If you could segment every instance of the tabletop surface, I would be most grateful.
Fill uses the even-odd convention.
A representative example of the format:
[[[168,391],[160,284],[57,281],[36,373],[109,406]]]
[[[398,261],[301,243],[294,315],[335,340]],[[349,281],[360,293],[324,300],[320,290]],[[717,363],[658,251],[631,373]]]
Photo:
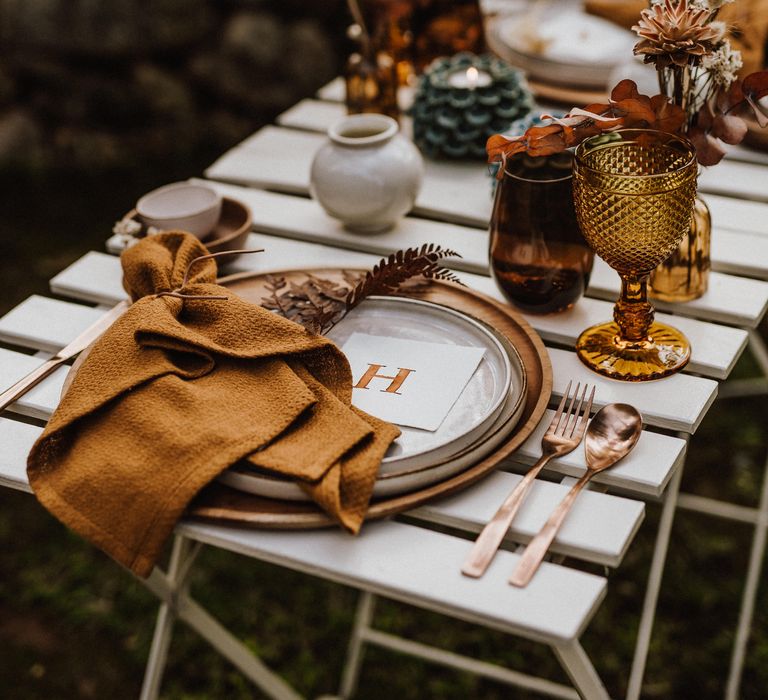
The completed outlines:
[[[588,294],[566,313],[525,317],[548,345],[554,380],[552,404],[560,398],[569,380],[593,383],[597,386],[595,408],[616,400],[635,405],[644,416],[645,428],[635,451],[615,468],[595,478],[596,488],[583,493],[554,543],[553,552],[609,567],[619,566],[643,519],[646,499],[659,497],[685,456],[686,440],[671,433],[694,434],[716,396],[718,382],[729,375],[768,306],[768,234],[760,216],[765,216],[767,154],[735,148],[724,162],[701,176],[700,188],[713,213],[713,270],[708,293],[686,305],[658,304],[660,320],[670,320],[692,340],[692,360],[684,372],[657,382],[630,384],[604,379],[586,370],[571,349],[581,329],[608,318],[618,290],[618,276],[597,258]],[[562,564],[546,563],[527,589],[516,589],[505,583],[519,554],[503,550],[482,580],[464,578],[458,571],[471,543],[461,533],[478,533],[527,466],[537,459],[551,410],[508,464],[465,491],[420,507],[407,518],[367,524],[356,539],[334,529],[297,533],[263,531],[194,522],[181,522],[178,530],[194,539],[351,585],[533,639],[548,641],[575,639],[586,626],[606,592],[606,578]],[[488,273],[487,226],[491,205],[491,182],[481,163],[428,162],[424,184],[413,212],[391,231],[370,237],[348,233],[308,196],[309,166],[329,124],[344,114],[337,80],[312,99],[301,102],[218,159],[206,172],[209,183],[225,195],[246,203],[253,211],[253,230],[247,246],[265,248],[265,254],[239,257],[225,272],[331,267],[370,268],[384,254],[431,241],[459,251],[464,257],[447,261],[469,286],[503,301]],[[61,348],[123,297],[117,239],[109,240],[106,252],[91,251],[51,280],[51,291],[60,299],[33,295],[0,319],[0,387],[9,386]],[[62,367],[9,408],[0,418],[0,484],[29,491],[25,471],[26,455],[56,405],[68,368]],[[550,463],[545,479],[539,479],[508,535],[508,549],[530,540],[585,466],[582,450]]]

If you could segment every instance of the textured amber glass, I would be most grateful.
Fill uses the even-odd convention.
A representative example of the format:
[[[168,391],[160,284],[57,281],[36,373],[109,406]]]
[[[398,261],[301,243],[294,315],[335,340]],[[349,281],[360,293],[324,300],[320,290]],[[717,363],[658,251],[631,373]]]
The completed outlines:
[[[676,251],[653,271],[650,276],[650,291],[651,297],[670,302],[681,302],[690,301],[703,295],[707,290],[711,264],[710,260],[711,238],[711,217],[707,204],[698,196],[695,202],[693,216],[690,229],[681,242]]]
[[[647,284],[649,273],[674,251],[690,227],[696,189],[697,171],[693,146],[680,137],[649,130],[626,130],[588,139],[577,148],[574,163],[574,199],[577,216],[584,236],[597,254],[620,274],[623,290],[614,310],[614,323],[605,323],[588,329],[579,337],[576,347],[580,359],[594,371],[619,379],[639,381],[659,378],[680,370],[690,358],[690,346],[684,335],[672,327],[653,321],[653,307],[647,302]]]

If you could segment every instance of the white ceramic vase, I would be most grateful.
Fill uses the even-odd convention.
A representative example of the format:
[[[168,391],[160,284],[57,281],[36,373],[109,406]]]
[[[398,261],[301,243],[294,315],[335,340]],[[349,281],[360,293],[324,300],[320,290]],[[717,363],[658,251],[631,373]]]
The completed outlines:
[[[328,129],[329,140],[315,155],[311,169],[310,187],[312,195],[329,215],[340,220],[348,230],[363,233],[377,233],[389,229],[412,208],[420,188],[424,169],[422,156],[413,144],[399,133],[399,125],[393,118],[379,114],[356,114],[342,119]]]

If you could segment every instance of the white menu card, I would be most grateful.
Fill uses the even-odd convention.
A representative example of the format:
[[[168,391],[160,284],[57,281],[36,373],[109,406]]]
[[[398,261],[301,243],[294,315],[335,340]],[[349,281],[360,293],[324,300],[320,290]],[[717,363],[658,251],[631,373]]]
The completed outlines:
[[[434,431],[438,429],[477,368],[485,352],[484,348],[435,343],[355,333],[341,347],[351,365],[353,380],[353,405],[377,417],[399,425]]]

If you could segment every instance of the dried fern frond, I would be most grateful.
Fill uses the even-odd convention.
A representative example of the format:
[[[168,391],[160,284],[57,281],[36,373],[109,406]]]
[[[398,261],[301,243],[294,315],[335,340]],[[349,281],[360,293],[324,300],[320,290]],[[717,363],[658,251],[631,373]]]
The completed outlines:
[[[262,299],[262,306],[304,326],[310,333],[325,334],[351,310],[372,295],[392,295],[407,288],[409,293],[421,291],[425,278],[443,280],[462,284],[456,275],[439,264],[440,260],[447,257],[461,257],[457,252],[432,244],[426,244],[420,247],[401,250],[380,261],[371,271],[362,274],[345,271],[341,274],[347,286],[307,273],[307,279],[301,283],[289,282],[283,277],[269,275],[265,287],[270,294]]]
[[[366,273],[364,277],[348,294],[346,298],[347,310],[354,308],[366,298],[375,295],[390,295],[395,293],[403,282],[418,276],[463,284],[455,274],[438,264],[439,260],[448,257],[462,257],[456,252],[434,244],[425,244],[420,248],[412,248],[397,251],[381,261],[370,271]]]

